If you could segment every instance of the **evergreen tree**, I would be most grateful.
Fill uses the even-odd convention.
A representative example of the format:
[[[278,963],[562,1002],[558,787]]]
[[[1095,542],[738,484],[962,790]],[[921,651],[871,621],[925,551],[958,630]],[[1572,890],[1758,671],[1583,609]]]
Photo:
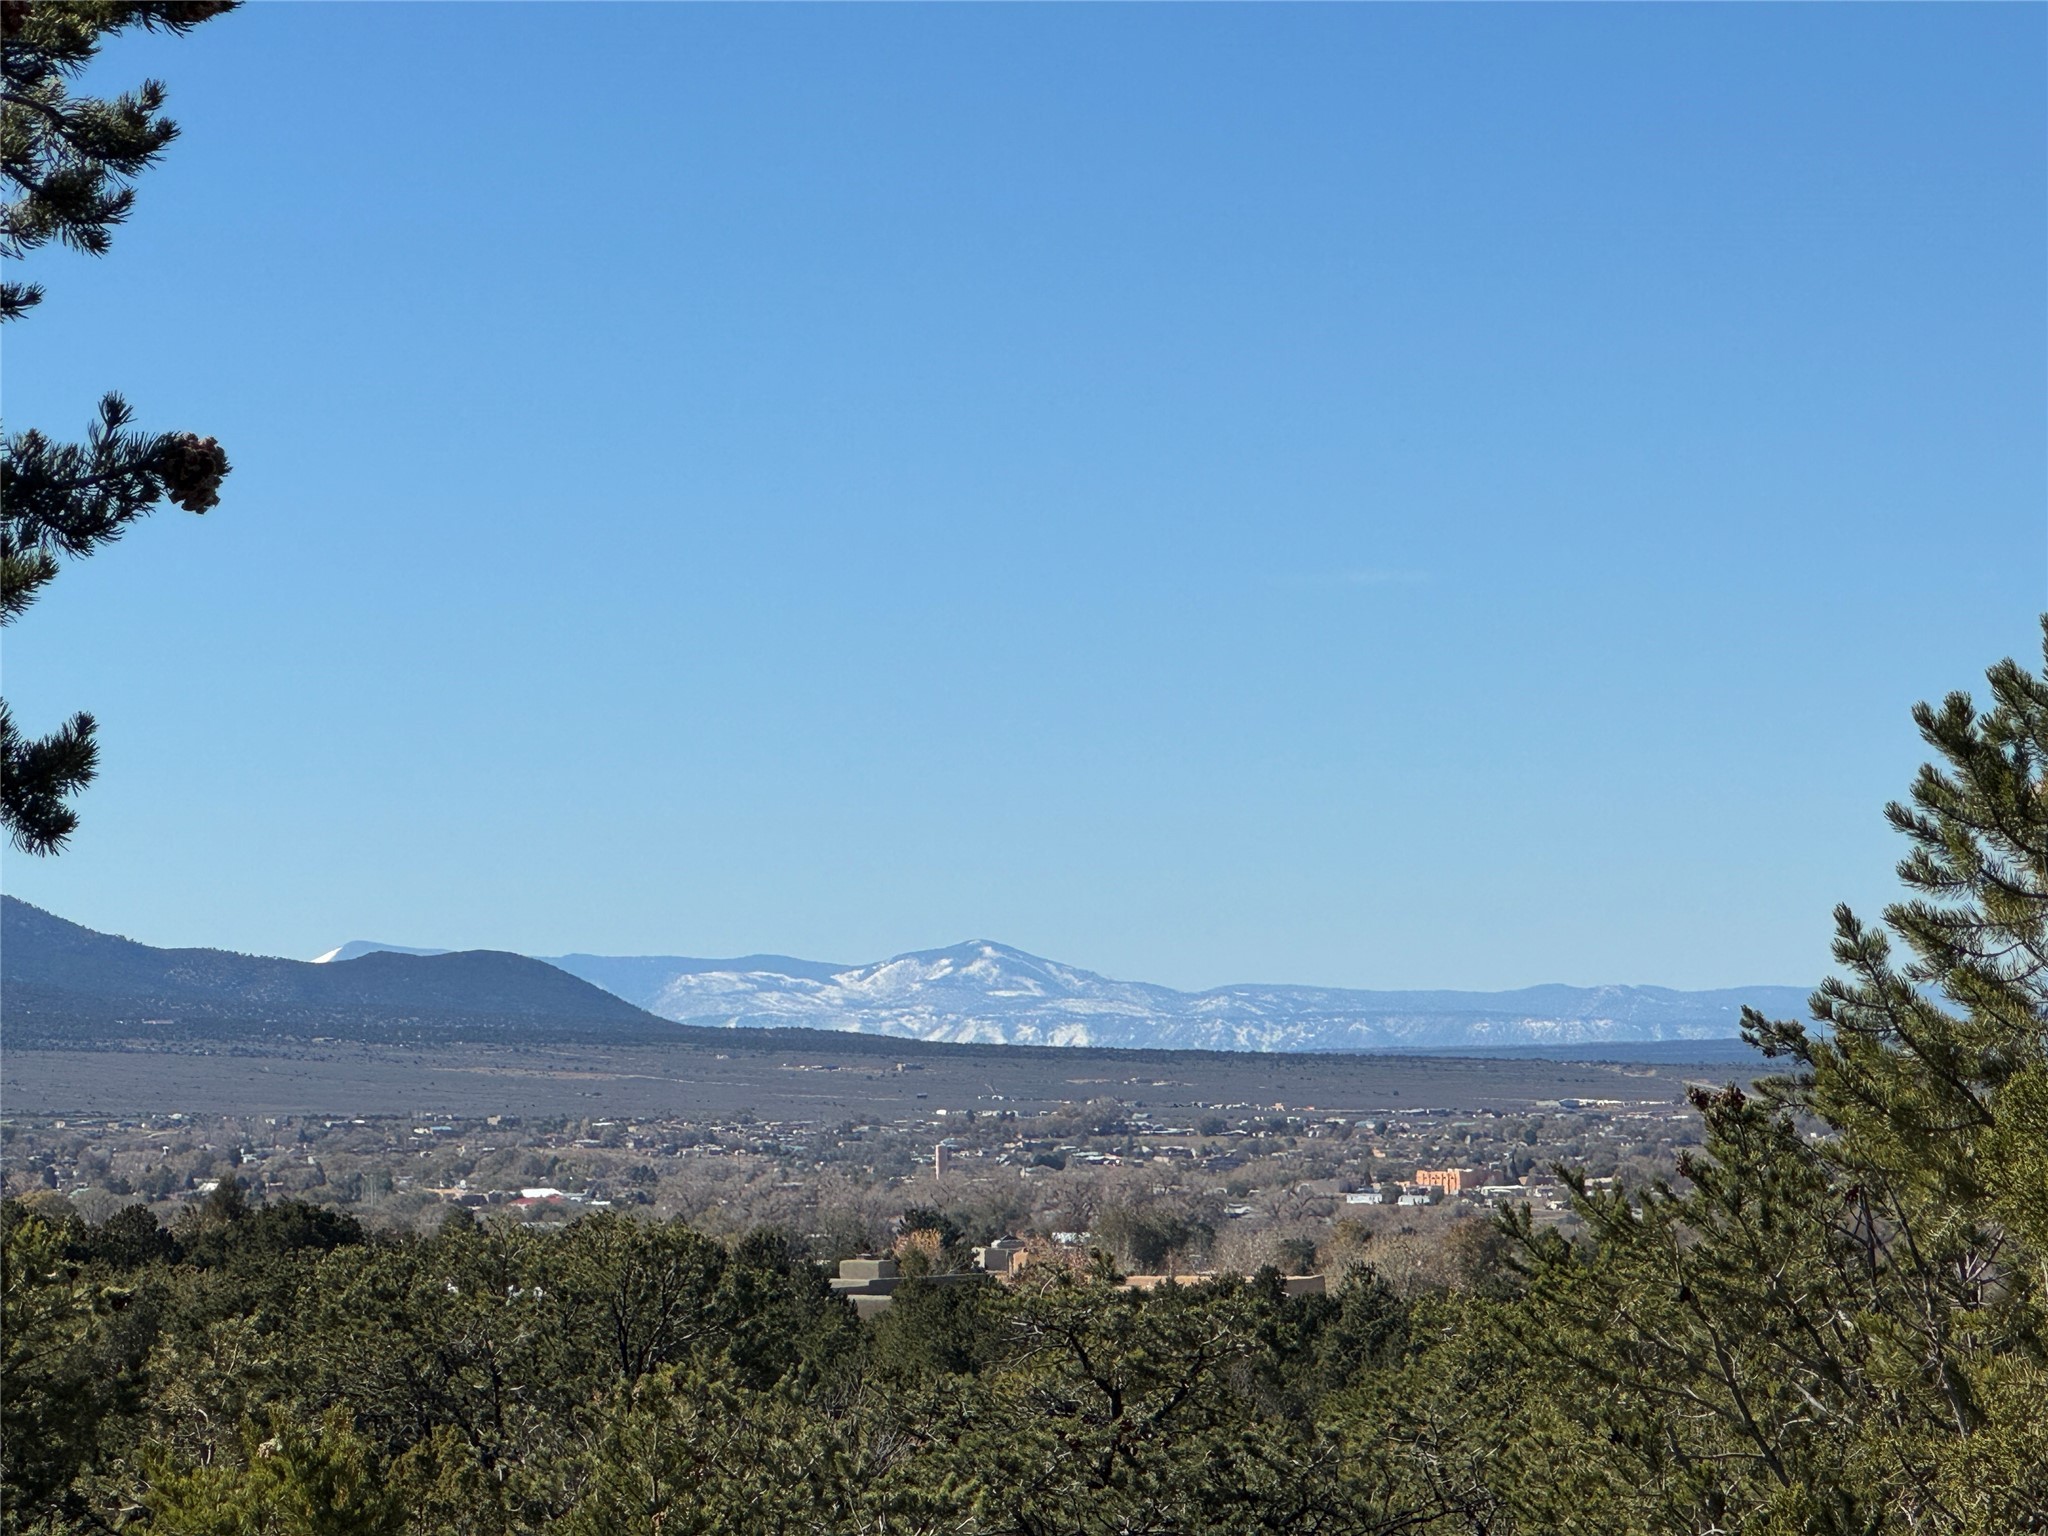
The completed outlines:
[[[163,114],[165,88],[154,79],[117,98],[73,97],[68,88],[107,38],[130,28],[181,33],[233,7],[233,0],[7,0],[0,7],[0,55],[4,55],[4,95],[0,95],[0,167],[8,186],[0,211],[0,255],[12,262],[53,241],[95,255],[104,253],[135,200],[132,178],[157,160],[178,130]],[[106,395],[83,445],[53,441],[34,429],[8,439],[0,471],[0,624],[15,620],[56,575],[60,558],[81,558],[113,540],[162,500],[198,514],[214,506],[229,463],[216,440],[184,432],[151,434],[131,430],[132,411],[117,394]],[[82,711],[49,735],[24,736],[0,701],[0,819],[17,848],[42,855],[58,850],[78,823],[69,798],[93,779],[97,764],[93,717]],[[9,277],[0,283],[0,321],[19,320],[43,299],[41,286]]]
[[[1898,869],[1910,896],[1886,909],[1883,925],[1911,954],[1899,960],[1885,932],[1838,908],[1835,954],[1845,973],[1814,996],[1819,1030],[1747,1016],[1750,1038],[1796,1070],[1745,1092],[1700,1093],[1708,1156],[1680,1162],[1691,1184],[1579,1198],[1596,1240],[1586,1249],[1530,1238],[1530,1293],[1515,1327],[1551,1408],[1504,1460],[1508,1494],[1535,1527],[1556,1531],[2009,1533],[2048,1530],[2048,966],[2048,647],[2039,677],[2009,661],[1991,669],[1989,709],[1959,693],[1914,715],[1937,759],[1887,816],[1913,847]]]
[[[278,1415],[261,1428],[244,1425],[236,1456],[185,1467],[156,1447],[142,1457],[151,1477],[147,1497],[150,1530],[164,1536],[397,1536],[405,1529],[401,1502],[378,1476],[369,1443],[353,1429],[345,1412],[329,1411],[314,1428],[288,1415]]]

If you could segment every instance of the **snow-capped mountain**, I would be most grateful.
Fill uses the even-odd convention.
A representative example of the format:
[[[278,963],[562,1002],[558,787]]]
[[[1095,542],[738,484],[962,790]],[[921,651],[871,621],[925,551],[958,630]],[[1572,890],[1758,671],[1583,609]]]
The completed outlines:
[[[1804,992],[1786,987],[1723,993],[1686,993],[1647,987],[1538,987],[1510,993],[1373,992],[1291,986],[1234,986],[1196,993],[1110,979],[985,940],[905,955],[822,978],[783,976],[760,970],[691,970],[677,973],[646,996],[628,997],[649,1011],[678,1021],[739,1026],[796,1025],[959,1042],[1247,1050],[1358,1050],[1730,1037],[1736,1034],[1743,1002],[1777,1013],[1804,1012]]]
[[[660,1016],[689,1024],[735,1027],[804,1027],[963,1043],[1245,1050],[1379,1050],[1574,1045],[1589,1042],[1732,1038],[1744,1003],[1777,1017],[1804,1016],[1804,990],[1769,986],[1700,993],[1639,986],[1541,986],[1507,992],[1369,991],[1282,985],[1238,985],[1191,993],[1156,985],[1114,980],[984,939],[855,967],[762,954],[729,960],[573,955],[540,958]],[[374,946],[348,945],[335,954],[359,953]]]
[[[1674,991],[1668,987],[1525,987],[1519,991],[1354,991],[1340,987],[1243,985],[1191,992],[1102,976],[985,939],[851,967],[769,953],[711,962],[678,954],[555,954],[538,958],[676,1023],[749,1028],[792,1026],[937,1040],[1217,1051],[1430,1051],[1460,1047],[1542,1047],[1605,1040],[1723,1040],[1739,1033],[1743,1003],[1779,1018],[1805,1016],[1807,994],[1797,987],[1746,987],[1724,991]],[[337,959],[389,947],[357,941],[332,951]]]
[[[714,970],[680,972],[670,977],[640,1005],[671,1020],[741,1026],[798,1025],[966,1043],[1182,1046],[1199,1042],[1170,1036],[1186,996],[1163,987],[1115,981],[984,940],[944,949],[914,953],[820,977],[788,977],[764,971]]]

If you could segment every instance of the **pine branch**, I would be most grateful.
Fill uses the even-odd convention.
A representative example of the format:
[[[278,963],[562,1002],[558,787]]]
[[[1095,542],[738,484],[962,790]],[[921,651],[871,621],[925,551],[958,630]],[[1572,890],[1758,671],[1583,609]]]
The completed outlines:
[[[39,738],[24,738],[15,728],[9,708],[0,701],[0,823],[5,826],[15,847],[26,854],[47,855],[59,851],[79,823],[77,814],[65,801],[91,782],[98,765],[93,716],[81,712],[52,734]]]

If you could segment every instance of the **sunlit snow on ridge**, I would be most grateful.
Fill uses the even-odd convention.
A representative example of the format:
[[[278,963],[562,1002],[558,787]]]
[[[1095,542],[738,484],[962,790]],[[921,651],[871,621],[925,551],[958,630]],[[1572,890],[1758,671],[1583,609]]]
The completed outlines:
[[[781,956],[750,956],[734,961],[576,955],[541,958],[666,1019],[725,1028],[799,1027],[933,1041],[1034,1045],[1270,1051],[1379,1050],[1578,1045],[1606,1042],[1733,1038],[1745,1003],[1779,1018],[1804,1014],[1805,990],[1770,986],[1702,993],[1638,986],[1540,986],[1507,992],[1391,991],[1247,984],[1190,993],[1152,984],[1115,980],[990,941],[980,940],[843,968]],[[319,957],[325,963],[398,947],[356,941]]]

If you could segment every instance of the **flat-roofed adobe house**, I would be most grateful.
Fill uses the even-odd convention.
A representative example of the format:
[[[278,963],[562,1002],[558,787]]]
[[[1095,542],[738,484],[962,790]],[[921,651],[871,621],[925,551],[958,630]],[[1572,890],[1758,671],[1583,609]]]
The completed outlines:
[[[1413,1183],[1426,1189],[1432,1188],[1441,1190],[1447,1195],[1454,1195],[1468,1189],[1476,1189],[1482,1183],[1483,1177],[1479,1169],[1468,1168],[1447,1168],[1443,1169],[1418,1169]]]

